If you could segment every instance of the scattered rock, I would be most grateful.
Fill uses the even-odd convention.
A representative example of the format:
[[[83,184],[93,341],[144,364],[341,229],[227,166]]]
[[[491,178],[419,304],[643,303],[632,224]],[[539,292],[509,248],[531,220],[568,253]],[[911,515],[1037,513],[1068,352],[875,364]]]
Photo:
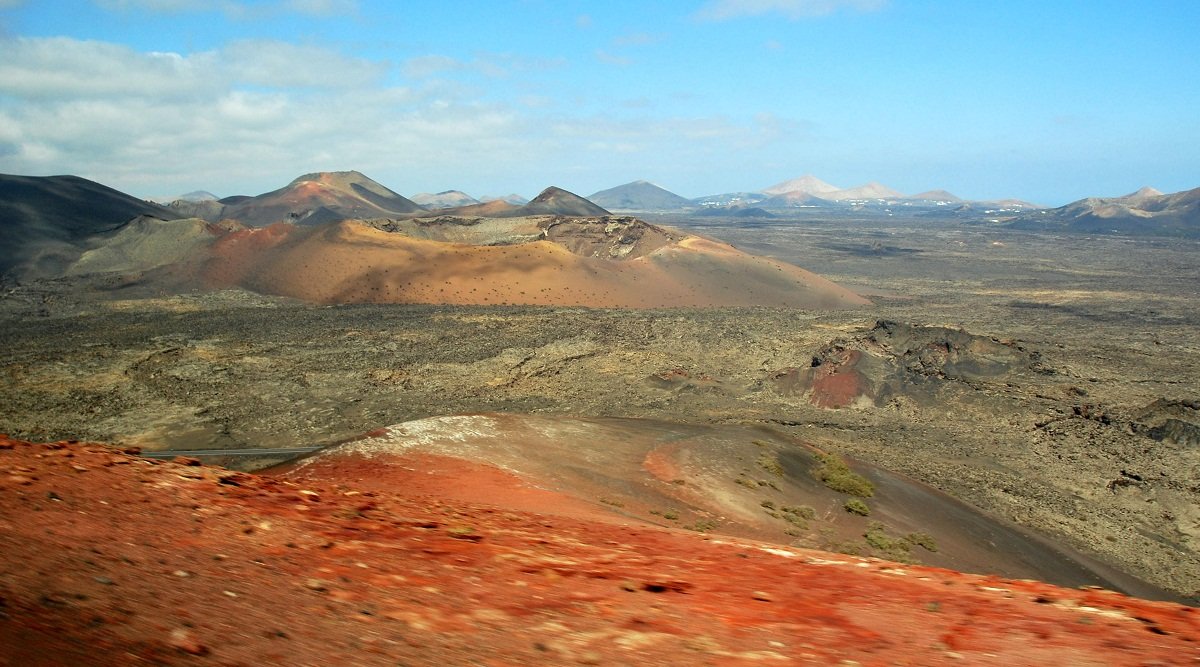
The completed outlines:
[[[200,642],[191,631],[182,628],[172,630],[168,644],[172,647],[180,651],[191,655],[204,656],[209,654],[209,649]]]

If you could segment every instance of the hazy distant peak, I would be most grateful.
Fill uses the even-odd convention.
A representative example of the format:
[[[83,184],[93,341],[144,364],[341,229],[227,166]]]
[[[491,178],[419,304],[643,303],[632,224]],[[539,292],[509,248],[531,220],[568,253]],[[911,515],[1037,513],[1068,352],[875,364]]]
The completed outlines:
[[[818,196],[842,190],[840,188],[830,184],[810,174],[805,174],[800,177],[778,183],[761,191],[765,194],[778,195],[793,192],[801,192]]]
[[[943,189],[937,189],[923,192],[912,195],[908,198],[916,200],[956,202],[962,202],[963,200],[955,195]]]
[[[1150,186],[1145,186],[1134,192],[1120,197],[1120,199],[1130,199],[1163,196],[1162,192]]]
[[[646,180],[639,180],[591,194],[587,199],[598,205],[611,210],[644,211],[673,210],[691,207],[691,201]]]
[[[822,197],[835,200],[882,199],[890,199],[905,198],[904,194],[875,181],[857,187],[826,193]]]
[[[409,198],[420,205],[433,209],[450,208],[477,204],[481,201],[459,190],[446,190],[435,194],[427,193],[419,193]]]

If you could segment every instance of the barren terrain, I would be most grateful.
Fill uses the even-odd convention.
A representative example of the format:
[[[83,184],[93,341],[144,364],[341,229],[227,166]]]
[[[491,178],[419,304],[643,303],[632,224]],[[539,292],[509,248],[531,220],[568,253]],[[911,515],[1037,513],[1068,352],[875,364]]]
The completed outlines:
[[[0,437],[0,647],[0,665],[34,667],[66,665],[253,665],[347,664],[558,665],[962,664],[1193,665],[1200,627],[1195,608],[1140,600],[1101,590],[1078,590],[772,545],[582,515],[553,492],[530,489],[495,467],[413,459],[407,484],[369,490],[340,479],[262,477],[200,466],[193,460],[162,462],[134,457],[102,446],[61,443],[34,445]],[[446,497],[443,483],[420,484],[425,472],[451,472],[463,489],[496,488],[495,497],[523,499],[521,508]]]
[[[767,425],[804,442],[908,475],[1003,519],[1010,519],[1188,598],[1200,591],[1200,453],[1194,440],[1200,359],[1197,246],[1183,242],[1052,236],[921,220],[884,225],[850,220],[772,222],[764,227],[710,220],[694,230],[791,261],[872,297],[873,307],[830,313],[764,308],[683,309],[634,311],[572,308],[360,305],[321,307],[237,291],[157,296],[134,286],[99,294],[68,281],[11,287],[3,301],[0,430],[35,439],[84,438],[160,448],[271,447],[334,443],[383,426],[435,415],[496,412],[652,418],[678,422]],[[877,344],[879,320],[967,329],[966,351],[1010,350],[1020,363],[999,373],[964,376],[944,359],[933,360]],[[922,401],[882,391],[835,408],[814,403],[812,385],[791,390],[783,380],[819,360],[840,379],[837,350],[871,352],[873,361],[859,369],[875,388],[920,381]],[[265,458],[237,463],[251,468],[272,462]]]

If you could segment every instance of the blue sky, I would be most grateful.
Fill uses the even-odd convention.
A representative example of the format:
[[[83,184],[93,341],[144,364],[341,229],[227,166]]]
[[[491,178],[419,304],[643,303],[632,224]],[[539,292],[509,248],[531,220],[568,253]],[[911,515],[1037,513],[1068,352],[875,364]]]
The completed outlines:
[[[404,195],[457,188],[476,196],[519,193],[529,197],[551,183],[584,194],[643,178],[688,197],[765,187],[808,172],[845,188],[876,180],[909,194],[939,187],[969,198],[1015,197],[1053,205],[1090,195],[1119,195],[1149,184],[1167,192],[1200,187],[1200,2],[897,0],[698,0],[694,2],[374,2],[366,0],[97,0],[90,2],[0,0],[0,172],[44,175],[72,172],[145,197],[207,189],[220,195],[264,193],[310,170],[358,169]]]

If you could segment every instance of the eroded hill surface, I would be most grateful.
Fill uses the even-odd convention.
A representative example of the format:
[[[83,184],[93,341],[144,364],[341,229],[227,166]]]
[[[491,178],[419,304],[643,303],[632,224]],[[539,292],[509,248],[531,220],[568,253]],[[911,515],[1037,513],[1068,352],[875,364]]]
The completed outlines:
[[[1193,663],[1200,625],[1193,608],[1142,601],[1098,589],[1077,590],[777,546],[752,541],[450,499],[437,486],[364,489],[349,484],[265,477],[200,466],[187,459],[164,463],[132,457],[104,446],[61,443],[38,446],[2,437],[0,444],[0,646],[0,663],[25,666],[163,664],[597,664],[696,665],[881,663],[1133,665]],[[475,466],[459,470],[463,488],[495,482],[498,470]],[[554,506],[558,494],[540,490],[544,506]]]
[[[1170,595],[1069,549],[992,517],[917,482],[874,466],[846,460],[766,428],[685,424],[655,420],[492,414],[434,417],[386,427],[270,472],[301,482],[343,483],[358,488],[384,491],[397,488],[439,489],[448,498],[614,522],[643,522],[711,533],[1018,578],[1031,578],[1068,586],[1097,585],[1144,597],[1172,599]],[[460,473],[478,469],[492,470],[492,485],[460,484]]]

